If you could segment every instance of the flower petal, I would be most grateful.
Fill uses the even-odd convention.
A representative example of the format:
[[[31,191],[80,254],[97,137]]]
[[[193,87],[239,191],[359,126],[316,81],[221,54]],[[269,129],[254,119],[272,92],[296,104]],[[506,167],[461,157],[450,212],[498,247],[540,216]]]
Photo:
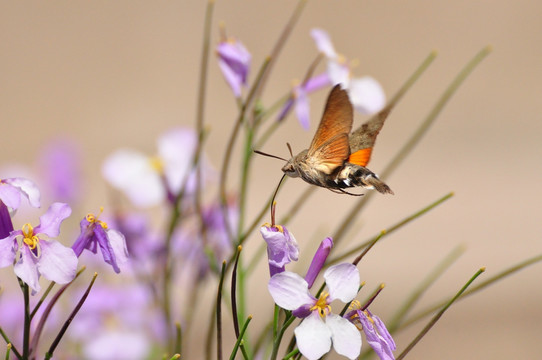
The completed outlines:
[[[76,274],[78,260],[77,257],[72,249],[64,246],[55,240],[43,241],[40,241],[41,251],[41,255],[37,262],[37,270],[47,279],[60,284],[65,284],[73,280]]]
[[[112,265],[116,273],[120,273],[121,269],[128,261],[128,252],[126,244],[125,238],[122,233],[116,230],[112,229],[105,230],[109,244],[109,248],[115,257],[111,258],[115,261],[111,262],[106,261]],[[102,247],[102,254],[105,253]],[[105,254],[103,259],[105,260]]]
[[[310,126],[310,104],[309,99],[306,92],[301,86],[296,89],[296,96],[295,109],[296,115],[300,123],[305,130],[308,130]]]
[[[48,209],[46,213],[40,217],[40,223],[34,230],[35,234],[41,233],[53,238],[58,236],[60,233],[60,228],[62,221],[71,215],[71,209],[68,204],[62,203],[53,203]]]
[[[382,87],[374,78],[367,76],[361,78],[351,79],[349,86],[349,97],[355,109],[360,112],[366,114],[371,114],[380,111],[385,105],[386,100],[384,91]]]
[[[38,208],[40,207],[40,193],[35,183],[30,180],[23,178],[12,178],[10,179],[6,179],[3,181],[19,189],[22,194],[27,198],[31,206]]]
[[[158,154],[164,165],[164,175],[167,181],[169,189],[176,195],[180,191],[184,181],[186,181],[188,174],[191,169],[194,154],[197,144],[197,137],[194,130],[187,128],[175,128],[161,135],[158,141]]]
[[[12,209],[16,209],[20,206],[21,198],[21,192],[17,188],[6,182],[6,181],[10,179],[7,179],[0,183],[0,200],[7,206]]]
[[[331,347],[331,338],[332,334],[330,329],[321,319],[317,312],[313,312],[311,315],[304,319],[301,323],[294,331],[298,348],[303,355],[310,360],[314,359],[318,359],[328,352]]]
[[[330,329],[332,338],[333,346],[336,352],[351,359],[356,359],[360,354],[362,342],[361,335],[356,326],[343,317],[333,314],[329,314],[326,318],[326,324]]]
[[[276,304],[287,310],[294,310],[306,304],[314,304],[315,300],[310,294],[308,290],[308,285],[304,279],[297,274],[286,271],[275,275],[271,278],[268,284],[268,289]]]
[[[316,278],[320,272],[329,254],[331,249],[333,246],[333,241],[331,237],[326,237],[320,244],[316,252],[310,265],[306,275],[305,274],[305,279],[309,285],[309,288],[311,288]]]
[[[360,277],[358,269],[353,265],[349,263],[344,263],[332,266],[325,271],[324,278],[329,289],[330,297],[332,299],[339,299],[346,303],[354,299],[357,294],[360,281]]]
[[[14,261],[15,257],[16,251],[14,247],[15,236],[19,234],[13,232],[11,235],[3,239],[0,239],[0,268],[6,267],[12,265]]]
[[[38,269],[36,265],[36,259],[27,246],[23,246],[20,250],[20,258],[18,262],[14,265],[14,271],[17,276],[24,282],[35,292],[39,292],[41,288],[39,282],[39,274]]]
[[[124,192],[133,203],[139,207],[149,207],[157,205],[165,199],[166,192],[158,171],[152,166],[151,159],[136,151],[121,149],[109,156],[104,163],[102,169],[102,173],[105,179],[111,183],[114,187]]]
[[[324,30],[317,28],[315,28],[310,31],[311,36],[315,42],[318,49],[321,52],[328,58],[333,58],[338,57],[328,33]]]

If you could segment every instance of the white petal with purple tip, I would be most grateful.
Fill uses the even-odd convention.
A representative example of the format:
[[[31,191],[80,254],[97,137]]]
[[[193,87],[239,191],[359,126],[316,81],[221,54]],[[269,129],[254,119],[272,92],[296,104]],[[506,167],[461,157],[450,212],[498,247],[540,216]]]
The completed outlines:
[[[318,28],[313,28],[310,33],[317,46],[318,50],[323,53],[326,57],[331,58],[335,58],[337,55],[332,42],[327,32],[323,30]]]
[[[360,281],[359,271],[355,266],[349,263],[343,263],[332,266],[325,271],[324,278],[329,289],[330,299],[339,299],[346,303],[354,299],[357,294]]]
[[[268,286],[269,291],[276,304],[286,310],[294,310],[306,304],[312,304],[316,301],[309,293],[307,282],[300,275],[286,271],[275,275],[270,280]]]
[[[10,179],[6,179],[6,182],[19,189],[24,196],[28,199],[31,206],[38,208],[40,207],[40,193],[35,183],[30,180],[23,178],[12,178]]]

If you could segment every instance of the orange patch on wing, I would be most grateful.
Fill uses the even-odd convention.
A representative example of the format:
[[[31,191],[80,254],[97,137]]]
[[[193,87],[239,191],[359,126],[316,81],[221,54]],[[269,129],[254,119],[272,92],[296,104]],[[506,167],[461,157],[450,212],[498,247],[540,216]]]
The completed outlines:
[[[370,159],[372,151],[372,148],[366,148],[357,151],[353,153],[349,156],[348,162],[365,167],[368,163]]]

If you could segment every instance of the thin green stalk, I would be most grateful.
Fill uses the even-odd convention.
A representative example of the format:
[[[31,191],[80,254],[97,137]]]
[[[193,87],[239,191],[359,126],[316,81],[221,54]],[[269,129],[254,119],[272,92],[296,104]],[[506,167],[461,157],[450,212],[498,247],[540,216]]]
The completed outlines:
[[[12,348],[12,344],[10,343],[8,343],[6,349],[6,351],[5,360],[9,360],[10,356],[10,353]]]
[[[18,359],[22,359],[22,356],[12,343],[7,335],[1,327],[0,328],[0,334],[5,341],[7,345],[13,352],[17,358]]]
[[[252,319],[252,316],[248,316],[247,320],[245,321],[242,329],[238,336],[237,335],[237,340],[235,344],[229,359],[234,360],[238,350],[243,341],[243,337],[249,324]],[[243,352],[245,359],[247,359],[245,352],[244,354]]]
[[[435,105],[431,110],[425,119],[408,141],[397,153],[387,167],[381,173],[383,179],[387,178],[404,160],[412,151],[426,133],[437,117],[459,87],[480,62],[488,55],[491,50],[489,46],[479,52],[459,73],[441,96]],[[335,242],[340,241],[352,224],[355,223],[355,219],[359,216],[366,203],[370,200],[374,193],[368,193],[366,196],[355,204],[343,221],[338,227],[333,237]],[[398,101],[401,96],[407,91],[398,92],[398,98],[394,97],[390,103],[391,104]],[[415,80],[413,76],[411,79]]]
[[[387,327],[391,334],[396,331],[399,325],[414,306],[431,285],[435,283],[438,278],[465,252],[465,246],[458,246],[440,262],[437,266],[414,290],[404,302],[398,310],[387,323]]]
[[[475,279],[485,271],[485,268],[480,268],[471,278],[460,290],[453,298],[449,300],[447,304],[434,316],[431,320],[420,332],[416,337],[407,347],[395,360],[400,360],[404,358],[417,343],[423,338],[442,316],[447,309],[461,296]]]
[[[293,322],[296,318],[292,315],[290,313],[289,317],[286,318],[284,323],[280,330],[278,331],[277,335],[274,339],[273,347],[271,357],[270,355],[270,360],[276,360],[282,339],[283,336],[286,330]]]
[[[226,262],[223,261],[221,274],[219,283],[217,291],[216,302],[216,317],[217,339],[217,360],[222,360],[222,321],[221,317],[222,313],[222,291],[225,274],[226,266]]]
[[[32,311],[30,315],[30,319],[32,320],[39,309],[54,286],[56,283],[52,281],[51,282],[42,296]]]
[[[464,292],[460,298],[462,299],[484,289],[489,286],[506,277],[511,275],[520,270],[522,270],[529,266],[542,261],[542,254],[538,255],[523,261],[502,271],[494,276]],[[418,321],[440,308],[446,304],[446,300],[443,300],[418,312],[398,327],[397,330],[401,330],[408,327]]]
[[[402,220],[388,228],[383,232],[382,231],[377,235],[371,239],[366,241],[355,247],[337,256],[330,259],[325,265],[331,265],[341,261],[346,258],[354,255],[363,249],[376,240],[383,237],[387,236],[410,222],[418,218],[444,202],[449,199],[455,194],[449,192],[448,194],[429,205]]]
[[[182,350],[182,331],[181,324],[178,322],[176,322],[175,325],[176,335],[175,339],[175,343],[174,350],[176,354],[181,354]]]

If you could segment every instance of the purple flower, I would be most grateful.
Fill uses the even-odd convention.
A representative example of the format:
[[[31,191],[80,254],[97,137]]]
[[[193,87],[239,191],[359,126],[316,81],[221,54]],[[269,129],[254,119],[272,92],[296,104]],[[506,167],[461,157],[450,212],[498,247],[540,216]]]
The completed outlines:
[[[53,203],[44,215],[40,216],[40,224],[34,228],[28,223],[23,226],[21,230],[12,231],[9,236],[0,240],[0,268],[13,265],[15,274],[36,292],[40,291],[39,278],[41,274],[49,280],[62,284],[68,283],[75,277],[77,265],[77,257],[71,248],[66,247],[52,239],[60,235],[60,225],[71,213],[71,209],[67,204],[59,203]]]
[[[197,137],[193,129],[181,128],[176,128],[162,135],[158,140],[158,156],[150,157],[137,151],[126,149],[118,150],[107,158],[103,165],[102,172],[104,177],[116,188],[124,192],[137,207],[149,207],[157,205],[167,199],[171,199],[177,195],[186,181],[188,193],[193,190],[194,184],[190,182],[192,173],[192,162],[197,143]],[[204,178],[208,169],[204,167],[202,171]]]
[[[300,313],[298,309],[304,309],[306,317],[294,331],[298,348],[303,355],[309,359],[318,359],[328,352],[332,344],[336,352],[351,359],[357,358],[361,349],[361,336],[356,326],[346,319],[331,312],[330,303],[337,298],[346,303],[354,299],[358,291],[360,278],[358,269],[352,264],[344,263],[329,267],[323,275],[330,292],[322,292],[318,299],[311,295],[308,288],[308,283],[301,277],[294,273],[286,271],[275,275],[269,280],[268,289],[276,304],[285,309]]]
[[[308,288],[310,289],[323,266],[329,254],[331,249],[333,246],[333,241],[331,237],[326,237],[320,244],[315,254],[307,272],[305,279],[308,284]]]
[[[270,277],[285,270],[285,265],[292,261],[297,261],[299,252],[297,242],[294,236],[285,227],[278,225],[273,226],[269,224],[265,224],[261,227],[260,231],[267,244],[267,250],[270,273]]]
[[[368,310],[363,310],[359,309],[359,302],[358,304],[358,308],[348,313],[347,317],[351,319],[356,325],[360,326],[364,333],[369,344],[380,358],[382,360],[394,360],[395,358],[392,352],[396,350],[395,342],[381,319],[374,315]]]
[[[241,42],[233,38],[231,38],[225,41],[221,41],[218,45],[216,50],[218,56],[219,66],[227,82],[231,88],[236,98],[241,97],[241,87],[246,85],[251,63],[251,55]]]
[[[14,230],[11,218],[8,207],[0,200],[0,238],[4,238],[8,237],[10,233]]]
[[[32,181],[22,178],[10,178],[6,179],[0,179],[0,201],[10,208],[15,210],[19,208],[22,196],[25,196],[28,200],[31,206],[38,208],[40,207],[40,193],[36,185]]]
[[[116,273],[120,273],[120,266],[124,265],[128,259],[128,253],[125,240],[123,234],[113,229],[109,229],[107,224],[99,219],[93,214],[88,214],[80,223],[81,233],[72,247],[78,258],[85,248],[96,254],[98,245],[100,249],[105,262],[111,265]],[[100,213],[104,210],[102,206]]]

